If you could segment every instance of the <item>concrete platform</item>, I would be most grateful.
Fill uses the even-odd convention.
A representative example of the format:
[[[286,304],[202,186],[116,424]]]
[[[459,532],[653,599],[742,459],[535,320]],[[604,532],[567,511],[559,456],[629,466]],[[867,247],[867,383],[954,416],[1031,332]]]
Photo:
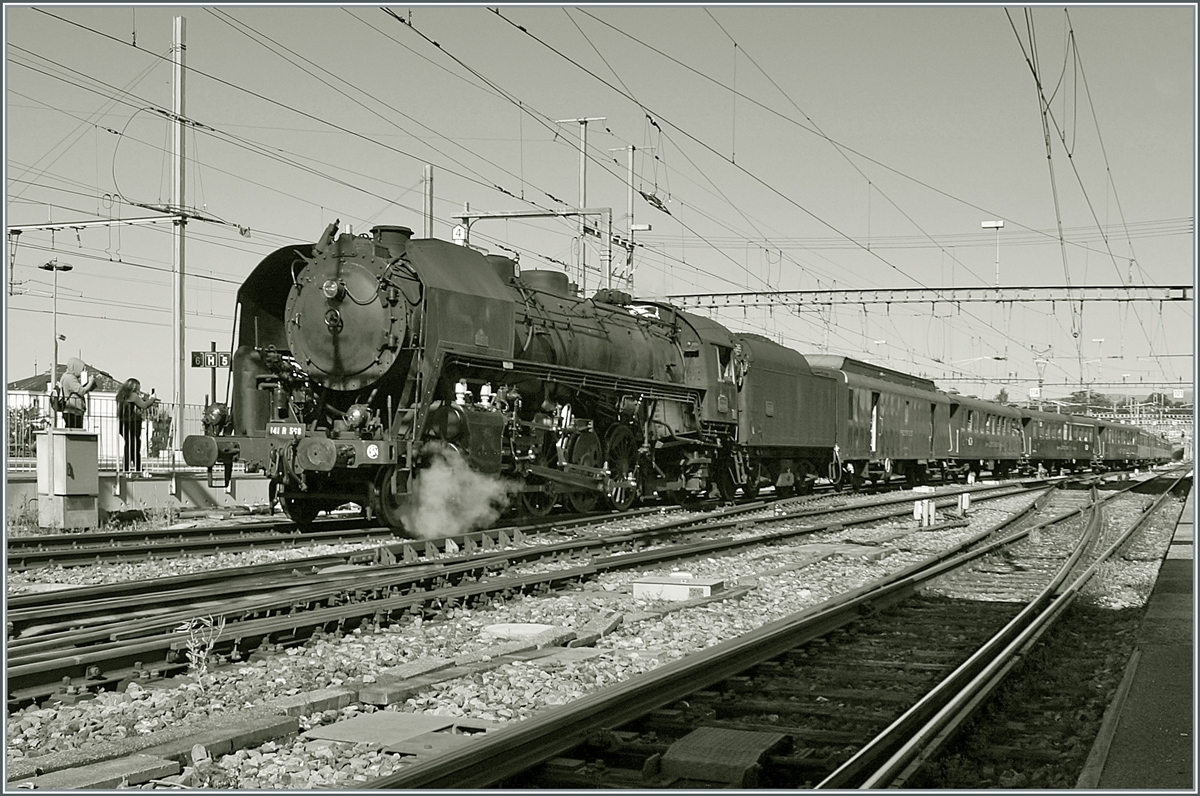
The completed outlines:
[[[119,477],[113,471],[100,471],[98,481],[98,522],[101,526],[110,514],[133,511],[178,510],[215,510],[264,505],[268,503],[268,479],[260,475],[235,474],[228,487],[209,486],[204,472],[186,472],[153,474],[147,477]],[[7,477],[7,504],[10,521],[22,510],[36,519],[38,508],[36,473],[9,473]]]
[[[1173,541],[1163,562],[1139,632],[1138,644],[1113,706],[1114,716],[1103,729],[1077,787],[1087,789],[1143,790],[1166,789],[1196,792],[1195,763],[1194,625],[1195,621],[1193,535],[1194,505],[1192,492],[1185,503]]]

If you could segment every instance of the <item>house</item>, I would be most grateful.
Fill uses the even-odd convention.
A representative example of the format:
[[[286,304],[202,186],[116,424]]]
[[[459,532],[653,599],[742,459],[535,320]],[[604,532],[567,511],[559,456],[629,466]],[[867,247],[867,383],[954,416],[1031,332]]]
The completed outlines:
[[[6,385],[9,391],[23,391],[39,393],[46,393],[50,375],[49,369],[43,373],[10,382]],[[123,383],[123,380],[117,380],[109,373],[90,364],[85,362],[88,373],[98,382],[95,391],[100,392],[116,392]],[[58,380],[66,371],[66,362],[59,364],[57,372]]]

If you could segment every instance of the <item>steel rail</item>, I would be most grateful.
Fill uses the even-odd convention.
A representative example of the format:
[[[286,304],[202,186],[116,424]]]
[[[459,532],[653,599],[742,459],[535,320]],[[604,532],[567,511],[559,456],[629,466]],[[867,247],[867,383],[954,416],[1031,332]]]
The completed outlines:
[[[327,544],[350,543],[363,543],[395,539],[398,535],[396,531],[379,529],[364,529],[351,531],[328,531],[300,534],[276,535],[239,535],[217,536],[201,539],[176,539],[134,544],[123,544],[113,547],[64,547],[49,549],[20,551],[9,558],[9,569],[20,570],[48,566],[74,567],[119,562],[172,558],[194,553],[220,553],[241,552],[257,549],[292,549]]]
[[[345,583],[353,581],[357,592],[435,587],[457,576],[570,553],[577,553],[601,544],[606,547],[631,545],[694,526],[696,532],[707,533],[747,524],[746,517],[721,518],[761,509],[766,504],[758,503],[732,510],[722,510],[699,517],[693,516],[649,528],[603,537],[587,537],[517,550],[481,553],[459,559],[384,566],[360,572],[315,575],[317,582],[296,583],[293,579],[239,578],[236,583],[222,576],[219,588],[222,595],[234,588],[243,597],[253,592],[272,591],[263,597],[243,600],[227,608],[196,606],[199,601],[214,597],[213,586],[197,586],[176,590],[164,590],[154,581],[143,582],[156,596],[153,608],[145,608],[145,595],[131,595],[79,603],[60,595],[58,602],[11,609],[7,618],[12,639],[8,642],[9,660],[52,655],[54,650],[161,632],[207,609],[221,615],[248,614],[333,599],[346,590]],[[776,539],[867,523],[909,513],[907,508],[881,512],[882,507],[900,502],[891,499],[867,505],[802,510],[751,519],[757,524],[770,524],[793,519],[857,511],[866,513],[862,517],[732,539],[724,537],[666,548],[613,555],[593,560],[605,569],[619,569],[654,563],[664,558],[683,559],[754,545]],[[1021,493],[1029,488],[1009,486],[997,488],[979,500],[995,499]],[[114,621],[112,616],[123,609],[134,616]],[[187,607],[171,611],[166,607],[181,603]],[[951,498],[940,501],[943,506],[953,502]]]
[[[667,559],[677,560],[823,529],[818,525],[783,531],[773,531],[740,539],[719,538],[651,551],[612,555],[583,567],[514,578],[494,578],[464,586],[428,591],[396,574],[360,587],[357,592],[395,590],[406,584],[410,593],[342,604],[272,617],[244,619],[227,626],[222,648],[232,641],[235,649],[281,634],[359,619],[388,617],[394,611],[421,609],[432,600],[452,605],[496,594],[508,594],[588,577],[603,568],[621,568]],[[45,690],[53,683],[90,677],[108,682],[123,679],[120,673],[95,677],[100,665],[125,671],[151,654],[163,657],[168,667],[184,643],[172,629],[195,614],[194,608],[104,627],[85,633],[10,646],[8,676],[10,698],[26,699],[51,694]],[[212,614],[228,616],[287,610],[329,598],[319,589],[297,595],[293,590],[281,599],[265,598]],[[489,565],[497,566],[508,553],[499,552],[481,561],[452,563],[446,568],[462,571]],[[545,546],[518,552],[522,555],[544,555]],[[879,517],[864,517],[835,526],[873,521]],[[764,523],[788,518],[785,514],[760,518]],[[428,577],[445,578],[446,570],[422,573]],[[627,534],[661,534],[661,527]],[[93,642],[90,646],[76,647],[85,641]],[[592,540],[610,544],[611,539]],[[565,544],[579,545],[579,539]],[[690,518],[701,523],[706,518]]]
[[[448,539],[461,548],[488,547],[498,543],[502,534],[532,534],[548,530],[562,530],[584,524],[630,518],[660,511],[658,506],[609,515],[568,516],[531,524],[502,523],[494,528],[430,540],[407,538],[399,531],[381,526],[364,528],[362,518],[319,520],[320,527],[347,526],[341,530],[321,530],[302,533],[291,531],[269,535],[271,527],[288,528],[292,523],[261,523],[223,528],[216,526],[155,531],[123,531],[108,533],[38,535],[34,537],[18,537],[8,540],[8,563],[10,569],[30,569],[51,564],[66,566],[82,566],[136,558],[168,557],[173,553],[185,554],[216,546],[224,551],[267,546],[294,547],[345,541],[397,540],[383,546],[395,557],[411,560],[417,557],[415,549],[423,549],[427,556],[443,551]],[[348,540],[345,536],[355,532],[365,538]],[[245,533],[246,527],[260,534]],[[150,541],[160,535],[164,541]]]
[[[1161,508],[1176,487],[1186,476],[1169,474],[1162,477],[1176,479],[1144,512],[1081,573],[1069,583],[1059,585],[1046,609],[984,669],[922,726],[912,731],[889,758],[878,764],[870,774],[861,778],[859,788],[902,788],[936,754],[948,743],[964,722],[978,710],[1047,630],[1060,618],[1101,565],[1117,553]]]
[[[572,569],[497,580],[433,592],[419,592],[358,603],[351,603],[308,611],[301,614],[274,616],[239,622],[226,628],[226,638],[219,642],[223,645],[231,642],[238,651],[278,634],[290,633],[294,636],[298,630],[320,628],[333,624],[340,626],[351,620],[385,616],[393,612],[421,608],[432,600],[444,606],[455,605],[470,598],[520,590],[575,580],[595,574],[595,567],[587,566]],[[13,664],[10,658],[7,674],[9,701],[52,695],[53,690],[46,690],[49,684],[62,682],[63,678],[101,683],[118,681],[138,663],[144,663],[148,654],[164,656],[169,666],[171,656],[186,647],[186,640],[176,633],[167,632],[133,643],[126,641],[113,641],[80,648],[76,653],[48,658],[36,654],[30,662]],[[109,667],[108,673],[96,673],[101,664]]]
[[[11,537],[4,540],[9,559],[26,551],[73,549],[88,546],[110,546],[117,547],[128,544],[148,544],[160,540],[182,540],[191,537],[248,535],[252,534],[277,535],[297,533],[295,524],[287,518],[277,518],[273,520],[267,519],[231,525],[200,525],[188,527],[173,527],[142,529],[112,529],[96,530],[73,533],[43,533]],[[361,518],[337,517],[322,519],[317,525],[329,527],[361,523]]]
[[[868,787],[861,782],[880,759],[886,759],[931,721],[945,705],[963,693],[969,684],[983,673],[990,671],[1039,620],[1053,603],[1055,594],[1099,534],[1099,504],[1093,488],[1092,503],[1080,510],[1091,512],[1085,530],[1075,548],[1041,592],[965,661],[881,732],[817,785],[815,789],[838,789],[850,787]]]
[[[450,788],[480,788],[492,786],[583,743],[595,727],[616,727],[834,630],[856,619],[864,611],[880,610],[910,597],[922,583],[990,552],[997,545],[986,545],[976,551],[967,549],[1046,505],[1052,487],[1027,509],[969,538],[953,549],[914,564],[886,578],[876,581],[717,645],[583,697],[567,705],[551,708],[529,719],[487,733],[468,744],[360,786],[373,789]],[[1032,529],[1023,529],[1006,538],[1006,543],[1026,536]],[[1059,516],[1059,521],[1078,513],[1074,509]]]

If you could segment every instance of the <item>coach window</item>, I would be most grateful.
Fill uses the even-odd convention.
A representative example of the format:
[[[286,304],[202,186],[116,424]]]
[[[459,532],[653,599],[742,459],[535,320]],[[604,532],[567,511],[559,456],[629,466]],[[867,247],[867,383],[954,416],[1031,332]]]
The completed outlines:
[[[974,420],[975,414],[974,410],[969,409],[967,413],[967,417],[966,430],[971,433],[974,429]]]

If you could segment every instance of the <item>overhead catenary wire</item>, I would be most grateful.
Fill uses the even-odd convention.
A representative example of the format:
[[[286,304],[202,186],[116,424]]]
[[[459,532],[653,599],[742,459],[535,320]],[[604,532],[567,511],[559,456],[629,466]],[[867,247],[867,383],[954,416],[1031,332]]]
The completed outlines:
[[[410,153],[375,140],[370,137],[333,123],[326,119],[308,113],[283,103],[231,83],[190,66],[188,70],[227,86],[305,117],[331,127],[335,130],[353,135],[405,156],[420,160]],[[89,27],[39,9],[34,9],[55,19],[75,26],[92,33],[109,39],[128,47],[125,42]],[[447,172],[490,189],[496,189],[510,196],[516,196],[495,184],[482,181],[448,168],[442,167]],[[544,209],[543,206],[528,200],[524,200],[530,205]],[[213,128],[206,128],[211,131],[216,132]]]
[[[1011,15],[1006,8],[1006,16],[1021,48],[1026,63],[1031,71],[1039,98],[1039,108],[1043,126],[1051,189],[1059,231],[1060,247],[1064,273],[1068,287],[1071,283],[1070,270],[1068,266],[1063,235],[1061,213],[1054,171],[1051,126],[1066,149],[1066,136],[1054,117],[1050,101],[1045,94],[1039,69],[1033,18],[1030,9],[1025,11],[1027,35],[1029,39],[1029,50],[1021,39]],[[1082,308],[1077,315],[1071,302],[1071,334],[1076,344],[1076,355],[1079,362],[1079,377],[1083,380],[1082,321]],[[1068,161],[1076,177],[1090,212],[1098,227],[1102,228],[1073,157],[1068,156]],[[1142,327],[1152,356],[1154,352],[1153,341],[1140,316],[1135,309],[1135,316]],[[1108,244],[1107,236],[1103,237],[1120,279],[1120,272]],[[1070,37],[1071,51],[1078,57],[1074,47],[1073,30]],[[1105,154],[1106,174],[1111,174]]]
[[[928,287],[875,252],[870,251],[859,241],[826,221],[745,167],[731,162],[714,147],[656,112],[655,117],[670,124],[697,145],[733,167],[788,203],[829,228],[834,232],[856,243],[868,256],[873,257],[922,287]],[[635,98],[627,96],[622,90],[582,65],[578,61],[532,33],[525,27],[506,17],[497,8],[490,8],[494,14],[573,66],[641,107]],[[967,315],[982,323],[981,319],[968,311]],[[620,32],[638,42],[638,40],[621,30]],[[1011,342],[1020,343],[1010,337]],[[1003,337],[1003,331],[997,329]]]
[[[721,242],[717,240],[715,236],[705,235],[703,245],[709,246],[716,245],[721,245]],[[703,215],[703,210],[693,204],[692,210]],[[394,196],[395,194],[384,191],[380,192],[387,196]],[[871,243],[871,248],[876,248],[876,243],[873,239]],[[743,56],[747,56],[747,53],[743,52]],[[1008,238],[1006,236],[1006,246],[1008,242]],[[690,242],[691,238],[684,238]],[[521,118],[524,118],[523,114]]]

